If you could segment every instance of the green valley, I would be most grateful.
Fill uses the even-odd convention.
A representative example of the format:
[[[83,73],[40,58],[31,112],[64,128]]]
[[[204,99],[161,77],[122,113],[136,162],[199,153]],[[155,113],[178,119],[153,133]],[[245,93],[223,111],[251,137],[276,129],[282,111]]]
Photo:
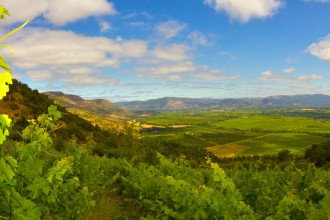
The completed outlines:
[[[144,134],[149,137],[155,137],[178,142],[188,146],[200,148],[206,148],[211,152],[220,157],[240,155],[269,154],[276,154],[282,150],[289,150],[292,154],[303,155],[306,149],[313,144],[318,144],[327,141],[330,137],[330,121],[327,119],[330,115],[328,109],[317,109],[313,110],[313,117],[308,116],[304,117],[301,115],[306,111],[299,109],[249,109],[245,110],[229,110],[207,111],[187,111],[165,112],[155,115],[140,118],[141,124],[146,124],[150,127],[144,129]]]

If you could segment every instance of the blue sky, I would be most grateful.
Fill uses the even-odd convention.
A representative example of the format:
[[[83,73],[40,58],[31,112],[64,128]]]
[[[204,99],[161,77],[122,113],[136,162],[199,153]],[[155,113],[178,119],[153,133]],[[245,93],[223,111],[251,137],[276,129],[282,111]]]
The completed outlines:
[[[33,4],[26,0],[16,0],[6,1],[0,0],[0,4],[5,5],[12,14],[1,27],[1,35],[30,18],[29,25],[6,41],[16,52],[12,55],[3,50],[4,57],[12,64],[14,77],[40,91],[61,91],[72,94],[76,94],[88,99],[103,98],[113,101],[145,100],[169,96],[180,97],[217,98],[240,97],[263,97],[273,95],[313,94],[318,93],[330,95],[330,0],[192,0],[65,0],[34,0]]]

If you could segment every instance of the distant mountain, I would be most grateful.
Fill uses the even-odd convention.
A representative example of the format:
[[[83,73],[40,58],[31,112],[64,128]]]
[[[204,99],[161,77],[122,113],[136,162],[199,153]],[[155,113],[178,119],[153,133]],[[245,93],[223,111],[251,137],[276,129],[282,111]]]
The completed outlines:
[[[311,94],[313,95],[276,96],[272,96],[264,98],[246,98],[218,99],[188,98],[184,98],[168,97],[143,101],[118,102],[114,104],[122,108],[128,109],[134,111],[139,111],[152,110],[156,111],[163,110],[175,110],[210,109],[242,108],[260,108],[283,107],[330,107],[330,96],[326,95],[318,94]]]
[[[57,100],[62,103],[62,104],[68,108],[73,108],[82,110],[98,114],[99,115],[104,117],[119,118],[126,118],[131,117],[134,115],[131,111],[124,109],[118,107],[109,101],[104,99],[102,99],[86,100],[79,96],[75,95],[66,94],[62,92],[47,92],[43,93],[46,94],[49,98]]]

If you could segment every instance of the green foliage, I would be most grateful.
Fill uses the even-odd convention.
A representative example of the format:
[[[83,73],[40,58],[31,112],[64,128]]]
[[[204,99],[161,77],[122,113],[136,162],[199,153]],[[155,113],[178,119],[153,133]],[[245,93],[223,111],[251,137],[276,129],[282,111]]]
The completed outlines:
[[[27,216],[26,219],[44,219],[55,215],[57,218],[70,219],[80,215],[94,204],[92,198],[93,194],[89,189],[88,185],[80,175],[85,168],[76,168],[75,162],[83,166],[79,161],[83,155],[82,151],[73,155],[60,153],[52,148],[52,140],[50,136],[50,132],[59,128],[57,122],[62,116],[55,106],[49,106],[47,114],[40,115],[37,121],[31,120],[31,124],[24,129],[22,133],[23,141],[15,143],[15,151],[13,154],[15,158],[8,156],[1,159],[0,166],[3,174],[0,178],[1,187],[5,194],[0,197],[3,201],[0,205],[5,206],[0,209],[1,216],[21,219],[15,215]],[[72,147],[77,147],[74,141]],[[16,199],[19,202],[15,203]]]
[[[282,150],[278,152],[278,158],[280,161],[284,161],[289,159],[291,156],[290,151],[286,149],[284,150]]]
[[[221,219],[238,218],[240,217],[250,219],[254,218],[252,210],[241,201],[241,196],[232,181],[226,175],[223,170],[214,163],[209,163],[209,168],[201,170],[191,168],[188,162],[184,158],[180,158],[173,162],[158,154],[159,161],[159,165],[153,166],[148,166],[145,164],[140,164],[136,166],[126,162],[125,169],[122,174],[122,182],[125,189],[124,195],[134,198],[137,206],[147,219],[164,219],[168,218],[181,219]]]

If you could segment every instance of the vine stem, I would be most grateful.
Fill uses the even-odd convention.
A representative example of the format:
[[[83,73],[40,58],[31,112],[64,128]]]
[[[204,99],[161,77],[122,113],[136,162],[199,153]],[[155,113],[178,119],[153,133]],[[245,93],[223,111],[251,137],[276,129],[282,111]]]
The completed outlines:
[[[20,30],[31,21],[30,20],[29,18],[26,22],[17,28],[16,28],[8,33],[4,36],[0,38],[0,42],[1,42],[11,35]],[[5,45],[1,44],[1,46],[8,48],[13,54],[14,51],[9,45]]]

